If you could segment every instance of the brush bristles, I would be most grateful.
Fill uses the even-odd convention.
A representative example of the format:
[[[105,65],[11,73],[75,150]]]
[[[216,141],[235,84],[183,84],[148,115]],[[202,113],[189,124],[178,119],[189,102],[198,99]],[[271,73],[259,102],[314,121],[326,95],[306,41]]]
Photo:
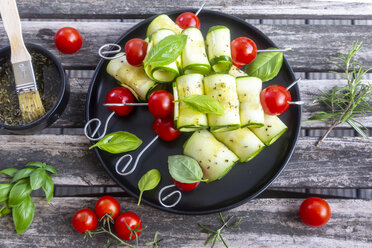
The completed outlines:
[[[45,110],[43,105],[41,99],[40,95],[38,91],[30,91],[30,92],[18,94],[19,103],[22,114],[22,117],[25,122],[28,123],[32,122],[40,118],[44,115],[45,115]]]

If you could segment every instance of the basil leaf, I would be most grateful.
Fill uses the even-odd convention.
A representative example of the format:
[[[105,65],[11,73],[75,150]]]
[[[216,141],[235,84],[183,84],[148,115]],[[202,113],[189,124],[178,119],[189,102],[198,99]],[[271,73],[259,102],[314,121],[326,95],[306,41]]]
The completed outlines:
[[[30,174],[30,185],[32,190],[36,190],[43,186],[45,182],[46,177],[46,173],[44,169],[42,168],[38,168]]]
[[[38,162],[30,162],[26,164],[26,166],[30,166],[42,168],[45,167],[46,163]]]
[[[184,48],[186,44],[187,39],[187,35],[179,34],[175,34],[177,35],[172,35],[168,36],[163,39],[151,49],[149,54],[146,59],[144,63],[145,67],[149,65],[154,66],[166,65],[171,63],[175,61],[179,56]]]
[[[19,205],[12,209],[13,215],[13,219],[15,227],[15,228],[18,234],[22,234],[23,233],[28,229],[32,222],[34,217],[34,204],[31,197],[29,195],[24,198],[24,199]]]
[[[259,78],[264,82],[268,81],[274,78],[279,72],[282,66],[283,60],[283,52],[262,52],[264,53],[259,53],[255,59],[251,63],[246,66],[245,71],[249,76],[257,77]],[[276,48],[268,48],[271,49],[278,49]]]
[[[13,186],[13,184],[7,183],[3,184],[0,184],[0,202],[2,202],[3,203],[7,201],[8,197],[10,191]]]
[[[193,183],[202,181],[203,173],[201,168],[196,160],[190,157],[182,155],[174,155],[168,157],[168,166],[169,172],[172,178],[179,182],[184,183]]]
[[[21,170],[20,170],[16,173],[11,181],[11,183],[15,182],[21,179],[28,177],[36,168],[32,167],[30,168],[25,168]]]
[[[14,176],[19,170],[15,168],[8,168],[0,171],[0,175],[3,174],[11,177],[15,177]]]
[[[0,211],[0,217],[7,215],[11,213],[11,209],[9,208],[4,208],[4,209]]]
[[[102,150],[115,154],[122,153],[134,150],[138,148],[142,143],[142,141],[135,135],[128,132],[120,131],[106,135],[105,137],[104,137],[94,145],[89,148],[90,149],[97,147],[101,149]]]
[[[44,186],[43,184],[42,189],[44,190],[46,198],[48,202],[53,198],[54,189],[54,185],[53,181],[49,175],[47,174],[46,174]]]
[[[198,112],[203,113],[208,113],[221,115],[224,114],[224,109],[223,107],[218,101],[211,97],[206,95],[191,95],[178,100],[183,102],[186,104],[192,109]]]
[[[53,166],[49,165],[45,165],[44,169],[47,171],[48,171],[54,174],[57,174],[57,172]]]
[[[154,189],[159,183],[161,179],[161,175],[159,171],[156,169],[152,169],[142,176],[138,183],[138,187],[140,191],[140,195],[139,197],[138,204],[139,206],[142,198],[142,196],[144,191],[146,191]]]
[[[29,179],[22,179],[15,184],[10,191],[9,196],[8,202],[8,206],[13,207],[18,205],[30,194],[32,190],[30,186]]]

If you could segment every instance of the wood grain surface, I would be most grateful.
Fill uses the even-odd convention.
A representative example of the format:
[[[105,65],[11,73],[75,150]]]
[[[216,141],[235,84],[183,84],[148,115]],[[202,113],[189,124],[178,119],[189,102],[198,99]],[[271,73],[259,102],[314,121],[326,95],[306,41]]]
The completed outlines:
[[[242,218],[241,224],[235,229],[223,229],[223,235],[230,248],[255,247],[364,247],[370,247],[372,240],[372,222],[370,210],[372,206],[372,201],[364,200],[328,200],[332,211],[332,216],[328,224],[320,228],[311,228],[303,224],[298,217],[298,208],[303,199],[255,199],[239,207],[223,213],[226,218],[232,217]],[[61,248],[102,247],[106,244],[107,236],[100,234],[87,242],[83,241],[83,235],[74,231],[71,222],[73,214],[79,209],[84,207],[93,208],[97,198],[55,198],[48,204],[44,199],[34,198],[36,210],[34,221],[29,230],[20,236],[16,236],[11,218],[9,216],[2,218],[0,228],[0,246],[9,248],[28,247],[56,247]],[[221,225],[217,214],[198,216],[190,216],[170,214],[147,206],[143,204],[138,208],[132,198],[118,198],[121,203],[122,211],[133,211],[141,217],[143,225],[147,227],[140,236],[140,247],[145,247],[144,242],[153,241],[154,232],[159,231],[159,238],[163,239],[160,246],[169,248],[204,247],[204,242],[210,235],[196,225],[200,223],[215,229],[219,228]],[[215,247],[223,247],[221,242]]]

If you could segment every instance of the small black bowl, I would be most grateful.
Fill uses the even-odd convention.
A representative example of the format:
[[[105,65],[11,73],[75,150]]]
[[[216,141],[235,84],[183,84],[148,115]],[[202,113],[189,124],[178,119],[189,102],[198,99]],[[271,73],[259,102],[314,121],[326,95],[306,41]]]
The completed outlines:
[[[14,126],[6,125],[0,121],[0,129],[4,129],[11,133],[18,134],[29,134],[34,133],[43,129],[49,126],[55,122],[62,114],[66,107],[69,99],[70,90],[68,81],[66,77],[65,72],[61,64],[58,60],[54,55],[44,48],[38,45],[32,44],[26,44],[28,51],[32,54],[40,54],[46,57],[52,61],[51,69],[51,73],[56,73],[57,75],[55,81],[47,83],[46,82],[44,86],[48,88],[48,96],[50,95],[56,99],[54,103],[43,117],[33,122],[20,126]],[[0,49],[0,67],[5,63],[10,60],[10,46]]]

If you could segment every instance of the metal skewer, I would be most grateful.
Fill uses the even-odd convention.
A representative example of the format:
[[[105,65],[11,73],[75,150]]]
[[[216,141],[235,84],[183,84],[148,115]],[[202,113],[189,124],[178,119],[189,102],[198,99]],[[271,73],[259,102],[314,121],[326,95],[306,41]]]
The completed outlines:
[[[162,196],[163,192],[168,189],[177,186],[173,184],[163,187],[160,191],[158,197],[159,202],[163,207],[170,208],[176,206],[180,201],[182,197],[182,194],[180,190],[176,190],[163,197]],[[177,194],[178,194],[178,198],[176,200],[173,204],[167,204],[163,202],[168,199],[174,195]]]
[[[204,7],[206,4],[206,3],[205,1],[195,14],[197,17],[198,15]]]
[[[102,105],[108,107],[124,106],[148,106],[148,103],[106,103]]]
[[[302,80],[302,79],[300,76],[299,78],[295,80],[292,84],[291,84],[285,89],[289,90],[296,84]],[[288,101],[289,104],[299,105],[303,105],[304,103],[303,101],[299,101],[291,102],[293,101]]]
[[[108,124],[111,119],[115,114],[115,112],[113,112],[106,118],[104,129],[102,135],[96,138],[94,138],[94,137],[98,131],[102,124],[101,120],[97,118],[94,118],[88,121],[85,126],[84,129],[84,133],[87,138],[92,141],[97,141],[101,139],[106,135],[108,127]],[[94,121],[95,123],[96,121],[97,125],[91,136],[88,135],[88,128]]]

